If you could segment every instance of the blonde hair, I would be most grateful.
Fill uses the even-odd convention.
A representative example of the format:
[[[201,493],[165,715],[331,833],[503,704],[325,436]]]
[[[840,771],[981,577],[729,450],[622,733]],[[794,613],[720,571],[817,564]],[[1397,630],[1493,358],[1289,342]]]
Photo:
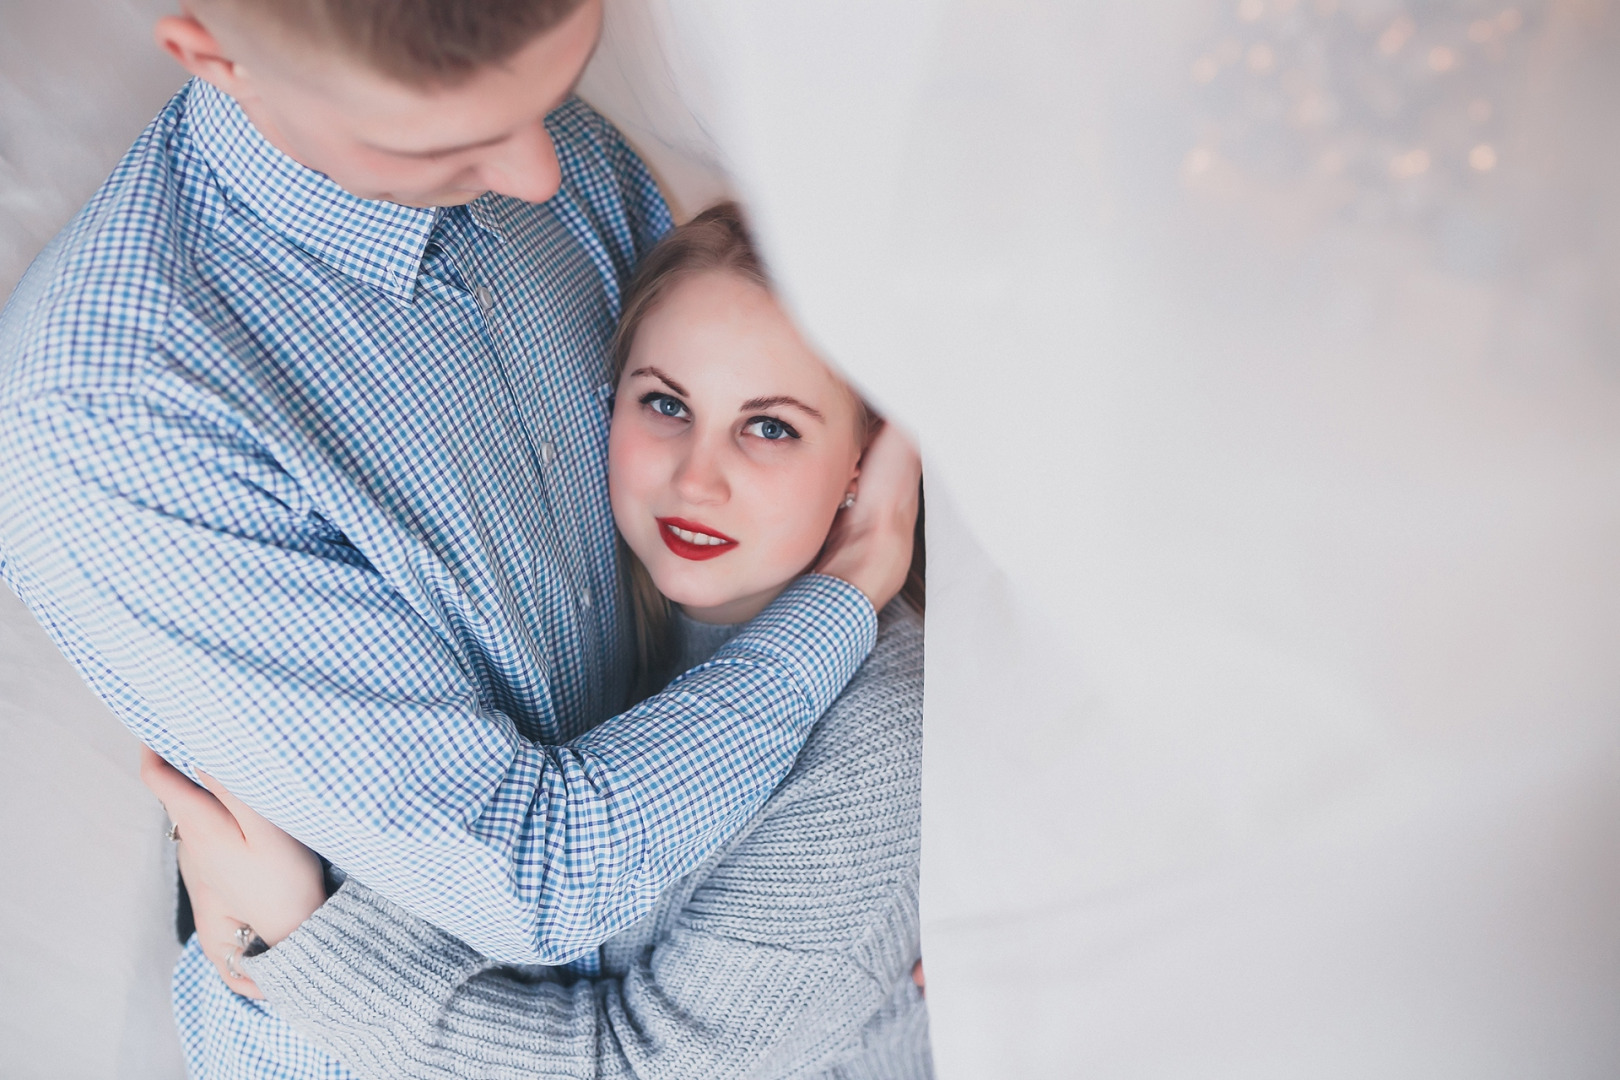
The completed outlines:
[[[771,282],[749,232],[741,207],[731,200],[710,207],[663,238],[641,262],[626,295],[621,317],[610,347],[612,385],[616,387],[626,367],[634,337],[647,315],[682,281],[701,273],[718,271],[735,274],[770,291]],[[619,547],[634,619],[637,647],[636,698],[646,697],[662,687],[653,684],[665,677],[674,653],[672,603],[658,590],[646,568],[620,536]],[[921,615],[925,605],[925,555],[922,505],[920,499],[912,562],[901,595]],[[884,421],[852,390],[864,441],[869,441]]]

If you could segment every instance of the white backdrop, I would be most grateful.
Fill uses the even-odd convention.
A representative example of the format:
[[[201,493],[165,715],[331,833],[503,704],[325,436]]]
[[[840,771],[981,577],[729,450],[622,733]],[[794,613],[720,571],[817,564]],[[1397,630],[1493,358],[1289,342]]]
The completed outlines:
[[[175,958],[172,870],[161,810],[137,780],[137,743],[87,689],[10,591],[0,587],[0,1076],[10,1080],[171,1080],[184,1074],[168,1002],[168,972]],[[0,0],[0,294],[7,295],[29,261],[81,205],[181,80],[177,69],[150,44],[150,22],[169,5],[143,0]]]
[[[1404,6],[1389,0],[1046,0],[821,0],[817,4],[616,0],[606,44],[582,91],[624,126],[687,211],[719,192],[724,168],[753,205],[779,276],[813,337],[924,442],[929,472],[931,580],[925,797],[925,945],[942,1077],[1612,1076],[1620,1057],[1620,488],[1620,11],[1598,0]],[[75,206],[162,98],[136,10],[88,0],[44,6],[0,0],[0,232],[10,268]],[[53,852],[85,847],[50,808],[56,778],[35,763],[73,754],[68,713],[99,719],[61,666],[25,664],[0,687],[7,753],[5,860],[119,915],[161,905],[149,832],[132,831],[95,877]],[[0,1056],[69,1046],[33,1017],[81,1006],[93,1031],[116,1013],[136,1027],[158,949],[138,955],[21,889],[2,893],[6,1015],[26,1037]],[[4,1075],[166,1075],[153,1047],[78,1039],[79,1071],[0,1057]],[[130,971],[123,1013],[71,990],[74,966],[108,954]],[[93,11],[101,40],[65,78],[39,41],[69,41]],[[98,827],[103,840],[129,825],[127,780],[111,781]],[[18,649],[39,649],[11,607]]]

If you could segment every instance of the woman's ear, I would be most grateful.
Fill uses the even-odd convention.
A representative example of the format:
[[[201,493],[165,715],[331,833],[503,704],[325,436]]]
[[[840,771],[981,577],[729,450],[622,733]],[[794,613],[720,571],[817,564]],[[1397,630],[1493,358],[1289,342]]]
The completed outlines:
[[[158,46],[174,58],[187,72],[208,82],[234,97],[239,97],[242,89],[242,74],[237,63],[227,57],[215,35],[194,16],[183,14],[161,17],[154,26],[154,39]]]
[[[862,444],[862,458],[871,446],[887,422],[883,418],[862,401],[861,407],[864,420],[864,434]]]
[[[852,479],[859,477],[861,465],[877,436],[886,424],[885,420],[867,407],[863,405],[864,427],[864,435]]]

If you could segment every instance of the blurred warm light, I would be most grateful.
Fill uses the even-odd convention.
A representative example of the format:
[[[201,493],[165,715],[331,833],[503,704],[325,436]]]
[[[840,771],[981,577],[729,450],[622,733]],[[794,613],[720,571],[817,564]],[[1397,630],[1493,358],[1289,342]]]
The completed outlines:
[[[1468,160],[1471,167],[1480,172],[1489,172],[1495,168],[1498,160],[1497,151],[1489,144],[1481,143],[1472,148],[1468,156]]]
[[[1218,75],[1220,67],[1219,62],[1212,56],[1203,56],[1194,62],[1191,69],[1192,79],[1201,84],[1206,84],[1212,81]]]
[[[1390,175],[1397,179],[1409,179],[1420,175],[1428,171],[1430,164],[1430,156],[1426,149],[1419,148],[1396,156],[1391,160],[1389,168]]]
[[[1275,63],[1275,53],[1271,46],[1264,43],[1256,43],[1247,51],[1246,64],[1250,71],[1261,75],[1271,70]]]
[[[1247,22],[1256,21],[1262,17],[1265,7],[1264,0],[1239,0],[1237,7],[1237,14],[1240,19]]]
[[[1448,72],[1457,65],[1457,54],[1449,47],[1441,45],[1432,48],[1428,55],[1428,64],[1431,69],[1437,72]]]
[[[1189,151],[1183,163],[1183,174],[1189,177],[1196,177],[1209,172],[1214,166],[1216,162],[1216,156],[1213,150],[1203,147],[1199,147]]]
[[[1333,114],[1333,102],[1322,94],[1312,93],[1300,99],[1294,110],[1294,118],[1297,123],[1306,127],[1317,127],[1327,122]]]
[[[1403,49],[1415,31],[1415,24],[1409,16],[1402,14],[1392,22],[1380,36],[1377,45],[1380,52],[1386,56],[1393,56]]]
[[[1497,18],[1497,26],[1503,33],[1511,33],[1519,29],[1522,25],[1523,21],[1521,13],[1516,8],[1510,8],[1503,11]]]
[[[1482,44],[1488,42],[1495,35],[1495,26],[1492,21],[1481,19],[1472,23],[1468,30],[1468,37],[1473,43]]]

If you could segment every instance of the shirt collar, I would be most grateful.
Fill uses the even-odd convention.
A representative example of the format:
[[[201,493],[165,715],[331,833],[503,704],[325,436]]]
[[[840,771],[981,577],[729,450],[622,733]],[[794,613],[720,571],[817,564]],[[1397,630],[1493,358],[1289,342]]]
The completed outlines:
[[[339,271],[407,301],[413,297],[426,245],[442,213],[434,208],[417,208],[354,196],[321,173],[300,164],[270,144],[246,116],[234,98],[202,80],[193,79],[186,108],[193,139],[223,187],[277,233]],[[487,229],[486,215],[474,212],[471,220]]]

